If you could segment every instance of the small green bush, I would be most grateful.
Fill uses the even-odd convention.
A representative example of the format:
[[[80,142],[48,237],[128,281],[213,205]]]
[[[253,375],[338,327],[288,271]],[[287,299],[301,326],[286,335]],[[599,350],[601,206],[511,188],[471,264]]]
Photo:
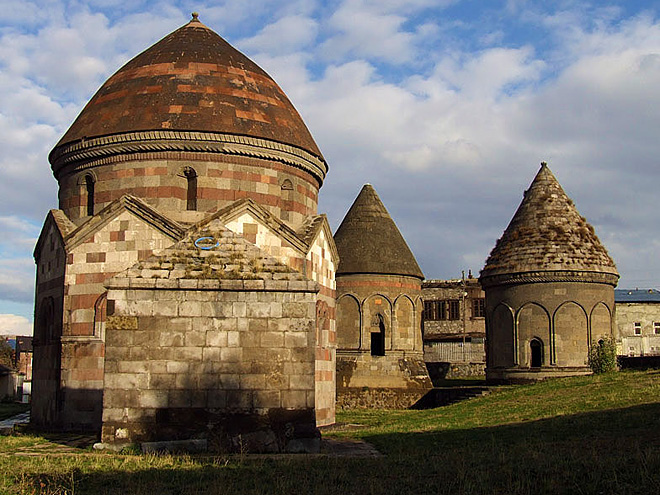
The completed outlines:
[[[597,342],[592,342],[589,351],[588,363],[593,372],[597,374],[612,372],[617,370],[617,357],[616,342],[613,337],[608,337]]]

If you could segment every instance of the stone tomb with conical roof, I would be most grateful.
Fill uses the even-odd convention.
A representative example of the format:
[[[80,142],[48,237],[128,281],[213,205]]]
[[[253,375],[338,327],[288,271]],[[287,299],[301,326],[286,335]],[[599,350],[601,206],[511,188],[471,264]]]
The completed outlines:
[[[340,259],[337,275],[337,405],[342,408],[363,407],[405,408],[413,404],[423,396],[431,385],[424,362],[421,329],[421,283],[423,275],[410,249],[372,186],[367,184],[362,189],[334,235]]]
[[[208,436],[207,425],[225,422],[227,435],[252,435],[252,450],[293,450],[307,448],[291,441],[300,429],[308,439],[311,416],[319,426],[335,422],[335,268],[339,260],[326,217],[317,213],[318,193],[328,169],[324,159],[296,109],[269,75],[193,16],[192,20],[128,62],[104,83],[49,155],[59,187],[59,208],[48,215],[35,250],[37,265],[32,423],[40,427],[101,431],[107,443]],[[187,253],[197,265],[177,269],[178,251]],[[224,242],[233,235],[242,242]],[[287,269],[269,270],[276,263]]]
[[[588,354],[590,345],[606,337],[611,337],[613,332],[614,290],[619,276],[615,265],[589,223],[579,213],[546,164],[542,163],[541,168],[531,184],[511,221],[492,251],[480,275],[480,282],[486,294],[487,380],[512,382],[589,373]]]

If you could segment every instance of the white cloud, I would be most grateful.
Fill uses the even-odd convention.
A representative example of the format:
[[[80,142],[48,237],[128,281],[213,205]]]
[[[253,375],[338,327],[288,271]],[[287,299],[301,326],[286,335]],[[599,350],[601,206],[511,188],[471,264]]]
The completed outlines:
[[[654,213],[659,153],[656,131],[660,126],[660,23],[650,14],[618,21],[621,9],[601,9],[580,1],[550,5],[522,0],[509,0],[504,8],[505,23],[481,26],[468,25],[470,18],[450,19],[440,15],[449,3],[430,0],[346,0],[338,4],[293,0],[289,1],[261,0],[253,2],[231,1],[193,5],[186,2],[141,2],[107,5],[84,3],[74,10],[69,3],[53,1],[41,5],[12,2],[9,11],[30,19],[8,22],[0,32],[0,168],[0,212],[13,220],[0,221],[0,238],[20,239],[22,252],[0,261],[0,294],[20,294],[21,301],[29,297],[34,271],[27,243],[31,233],[21,231],[20,220],[39,222],[56,202],[56,185],[47,162],[47,153],[102,81],[125,61],[188,20],[190,10],[199,10],[201,21],[248,52],[275,78],[298,108],[331,166],[319,200],[335,227],[365,182],[373,182],[429,277],[456,277],[463,268],[477,271],[514,212],[540,161],[545,158],[584,216],[590,219],[624,275],[632,280],[660,280],[660,260],[654,254],[660,241]],[[462,24],[466,35],[482,37],[473,43],[439,42],[448,27]],[[538,33],[516,44],[508,31],[516,22]],[[465,51],[465,46],[487,47],[477,52]],[[410,68],[424,66],[417,74]]]
[[[238,42],[241,47],[249,51],[265,52],[271,55],[291,53],[304,48],[314,41],[318,31],[318,24],[314,19],[298,15],[294,15],[281,18],[273,23],[266,26],[256,35],[250,38]]]
[[[414,56],[414,34],[400,30],[406,18],[398,15],[378,13],[366,10],[355,10],[345,6],[336,11],[328,21],[328,25],[335,30],[336,34],[323,43],[321,48],[324,55],[330,60],[341,60],[348,56],[375,58],[389,63],[403,63],[411,60]]]
[[[33,333],[33,325],[31,321],[24,317],[11,314],[0,314],[0,335],[16,335],[31,336]]]
[[[0,259],[0,301],[12,301],[22,303],[30,302],[34,295],[35,264],[32,258],[14,258],[12,259]]]

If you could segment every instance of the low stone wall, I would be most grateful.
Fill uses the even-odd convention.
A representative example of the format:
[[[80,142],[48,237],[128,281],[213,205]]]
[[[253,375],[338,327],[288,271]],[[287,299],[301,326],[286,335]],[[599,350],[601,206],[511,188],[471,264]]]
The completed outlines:
[[[432,382],[436,385],[439,380],[448,379],[455,379],[479,377],[485,377],[485,363],[460,363],[438,362],[427,362],[426,365]]]
[[[373,388],[365,387],[361,389],[346,388],[338,390],[336,407],[340,410],[363,408],[361,409],[405,409],[409,408],[418,402],[427,393],[428,389],[419,389],[415,390],[396,388]]]
[[[337,356],[337,408],[343,409],[360,408],[403,409],[408,408],[420,399],[432,386],[425,365],[420,356],[416,358],[399,355],[375,356],[363,353],[359,354]]]

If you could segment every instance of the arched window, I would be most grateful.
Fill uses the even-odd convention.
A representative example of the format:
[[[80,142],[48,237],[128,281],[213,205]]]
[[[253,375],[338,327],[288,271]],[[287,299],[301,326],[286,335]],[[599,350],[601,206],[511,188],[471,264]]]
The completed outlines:
[[[293,185],[290,179],[285,179],[281,185],[281,211],[280,218],[285,221],[290,220],[290,213],[293,208],[292,202],[293,196]]]
[[[383,315],[378,313],[373,316],[371,323],[371,356],[385,356],[385,323]]]
[[[54,312],[54,306],[52,297],[47,297],[41,302],[37,320],[35,335],[41,343],[49,343],[57,337],[55,329]]]
[[[192,211],[197,210],[197,174],[195,170],[191,167],[184,167],[183,174],[186,179],[187,183],[187,210]]]
[[[107,311],[107,292],[103,292],[96,301],[94,307],[94,314],[93,335],[102,338],[104,334]]]
[[[95,181],[93,175],[87,174],[84,179],[84,183],[86,191],[86,200],[87,198],[86,207],[86,216],[94,216],[94,207],[95,185]]]
[[[530,341],[531,363],[530,363],[532,368],[539,368],[543,366],[543,344],[541,340],[537,338],[535,338]]]

